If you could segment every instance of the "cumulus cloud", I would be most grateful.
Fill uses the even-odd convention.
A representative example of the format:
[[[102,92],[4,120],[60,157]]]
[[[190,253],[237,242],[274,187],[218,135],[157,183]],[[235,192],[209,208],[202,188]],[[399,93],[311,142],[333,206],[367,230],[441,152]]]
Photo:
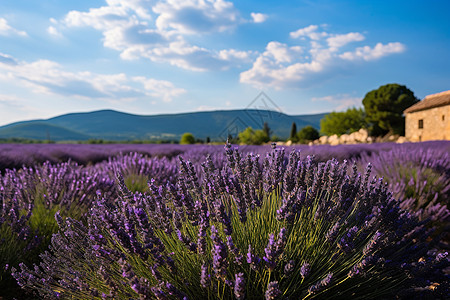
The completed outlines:
[[[2,18],[0,18],[0,35],[6,36],[13,35],[17,35],[25,37],[28,34],[24,31],[18,30],[14,28],[9,25],[6,19]]]
[[[327,42],[329,46],[335,48],[339,48],[351,42],[363,41],[365,38],[361,33],[355,32],[350,32],[352,33],[344,34],[340,34],[332,36],[327,39]]]
[[[303,38],[307,37],[311,39],[312,40],[318,40],[329,35],[325,32],[317,32],[318,26],[319,25],[311,25],[304,28],[301,28],[296,31],[290,33],[290,37],[295,38]]]
[[[377,43],[375,47],[366,46],[354,48],[350,51],[343,51],[349,49],[351,43],[364,41],[364,35],[357,32],[352,32],[344,34],[336,34],[324,31],[317,25],[311,25],[289,33],[297,45],[289,45],[273,41],[268,43],[265,51],[257,57],[250,69],[240,74],[240,81],[260,88],[269,86],[278,89],[286,87],[304,87],[325,80],[341,69],[356,61],[369,61],[379,59],[387,55],[404,52],[405,48],[403,44],[397,42],[385,44]]]
[[[21,62],[14,64],[0,64],[0,70],[2,74],[1,79],[17,83],[18,82],[31,89],[36,93],[53,94],[61,95],[71,97],[79,97],[88,99],[95,98],[106,100],[129,100],[140,99],[148,97],[161,99],[166,102],[170,101],[174,98],[186,92],[184,89],[175,87],[173,83],[163,80],[159,80],[143,77],[129,77],[125,74],[121,73],[117,74],[98,74],[86,71],[84,72],[73,72],[67,71],[59,64],[55,62],[47,60],[39,60],[31,63]]]
[[[377,43],[375,47],[371,48],[370,46],[359,47],[352,52],[346,52],[340,55],[340,58],[351,61],[359,60],[363,60],[368,61],[375,60],[387,55],[397,53],[401,53],[405,51],[405,46],[398,42],[393,42],[387,44]]]
[[[262,23],[266,21],[268,17],[266,14],[258,13],[256,13],[252,12],[251,15],[252,19],[254,23]]]
[[[220,32],[232,29],[242,20],[238,11],[231,2],[220,0],[215,0],[205,1],[199,0],[195,1],[175,0],[168,0],[166,1],[157,3],[153,8],[153,12],[157,14],[156,27],[162,30],[173,30],[179,33],[186,34],[192,34],[216,32]]]
[[[139,0],[128,1],[122,0],[107,0],[107,5],[97,8],[92,8],[85,12],[79,11],[71,11],[59,22],[53,19],[52,24],[60,23],[60,27],[91,27],[103,33],[103,46],[119,51],[121,59],[132,59],[145,58],[157,62],[164,62],[182,68],[195,71],[218,70],[224,70],[247,63],[253,52],[234,49],[220,49],[214,50],[198,45],[193,45],[188,41],[191,36],[221,32],[231,30],[241,23],[246,22],[240,16],[239,12],[230,1],[218,0],[212,0],[208,1],[196,0],[185,1],[179,0],[162,1],[152,6],[151,1]]]

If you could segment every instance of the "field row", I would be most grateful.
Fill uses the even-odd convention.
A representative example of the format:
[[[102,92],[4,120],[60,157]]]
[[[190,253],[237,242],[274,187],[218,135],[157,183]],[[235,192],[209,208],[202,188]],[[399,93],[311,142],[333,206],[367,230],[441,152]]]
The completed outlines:
[[[355,145],[273,148],[269,146],[143,145],[0,145],[0,297],[11,298],[137,299],[142,298],[173,299],[277,299],[362,297],[372,299],[412,296],[438,298],[448,293],[448,241],[450,178],[450,142],[428,142],[412,144],[365,144]]]

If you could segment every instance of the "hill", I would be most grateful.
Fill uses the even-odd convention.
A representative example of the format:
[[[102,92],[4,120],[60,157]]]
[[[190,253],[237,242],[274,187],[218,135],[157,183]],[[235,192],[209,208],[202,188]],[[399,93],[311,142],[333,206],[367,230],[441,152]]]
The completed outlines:
[[[264,122],[268,123],[274,134],[281,138],[288,138],[292,122],[296,122],[298,130],[309,124],[319,130],[321,119],[327,114],[305,115],[299,115],[293,116],[273,111],[263,110],[247,109],[243,110],[229,110],[172,114],[150,115],[137,115],[111,110],[103,110],[84,113],[71,113],[44,120],[33,120],[13,123],[0,127],[0,138],[9,138],[14,137],[19,138],[50,139],[55,141],[86,140],[91,138],[117,141],[134,140],[178,140],[183,133],[190,132],[197,138],[204,139],[208,137],[213,141],[225,140],[229,133],[234,136],[241,131],[250,126],[256,129],[261,129]]]

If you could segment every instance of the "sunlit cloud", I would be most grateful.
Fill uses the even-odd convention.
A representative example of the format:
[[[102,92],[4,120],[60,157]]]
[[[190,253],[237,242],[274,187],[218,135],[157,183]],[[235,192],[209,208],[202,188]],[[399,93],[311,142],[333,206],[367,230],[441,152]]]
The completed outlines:
[[[148,97],[168,102],[174,98],[186,92],[186,90],[177,87],[172,83],[168,81],[144,77],[130,77],[123,73],[115,74],[98,74],[87,71],[81,72],[72,72],[65,70],[63,66],[55,62],[47,60],[39,60],[31,63],[23,62],[19,62],[15,64],[0,63],[0,69],[2,72],[0,79],[4,80],[8,80],[14,83],[20,82],[25,87],[27,87],[37,94],[53,94],[71,97],[76,97],[86,99],[103,99],[104,101],[115,100],[129,100],[142,99]]]
[[[205,1],[184,1],[172,0],[159,2],[152,7],[149,2],[136,0],[129,4],[125,1],[113,0],[107,1],[108,5],[97,8],[91,8],[87,12],[71,11],[61,20],[62,27],[91,27],[102,32],[104,46],[121,52],[120,57],[126,60],[145,58],[155,62],[167,63],[185,69],[196,71],[224,70],[250,62],[249,58],[253,52],[234,49],[211,49],[198,45],[191,44],[187,38],[192,35],[206,34],[231,30],[245,21],[240,16],[239,12],[231,2],[221,0]],[[155,17],[151,17],[150,8]]]
[[[215,32],[221,32],[235,28],[239,23],[243,21],[238,11],[234,6],[232,2],[220,0],[201,1],[168,0],[159,2],[153,7],[153,12],[157,14],[156,25],[160,30],[173,30],[181,34],[195,34]]]
[[[346,52],[340,55],[340,58],[351,61],[359,60],[363,60],[368,61],[375,60],[388,55],[396,53],[401,53],[405,51],[406,47],[402,44],[398,42],[395,42],[386,44],[378,43],[372,48],[368,46],[359,47],[355,50],[351,52]]]
[[[14,28],[9,25],[7,20],[3,18],[0,18],[0,35],[7,36],[13,35],[17,35],[25,37],[29,35],[24,31],[19,30]]]
[[[256,13],[252,12],[251,15],[252,19],[254,23],[261,23],[265,22],[268,18],[268,15],[260,13]]]
[[[375,47],[365,46],[359,47],[351,46],[350,43],[362,42],[365,38],[363,34],[356,32],[352,32],[344,34],[336,34],[324,31],[317,25],[311,25],[289,33],[295,45],[290,45],[274,41],[268,43],[264,52],[257,57],[250,69],[240,74],[240,81],[260,88],[269,86],[276,89],[287,88],[298,88],[323,82],[344,68],[356,61],[369,61],[376,60],[388,55],[405,52],[405,46],[398,42],[385,44],[377,43]],[[349,47],[354,47],[349,51],[343,51]]]

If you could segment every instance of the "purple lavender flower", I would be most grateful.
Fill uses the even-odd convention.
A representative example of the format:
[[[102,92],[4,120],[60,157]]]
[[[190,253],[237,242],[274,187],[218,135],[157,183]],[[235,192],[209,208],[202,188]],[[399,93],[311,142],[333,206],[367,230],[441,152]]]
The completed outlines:
[[[344,251],[345,253],[349,253],[355,250],[354,247],[354,240],[353,242],[354,237],[358,231],[358,227],[354,226],[353,227],[349,229],[339,241],[338,243],[338,247]]]
[[[364,257],[359,263],[355,264],[349,272],[348,275],[349,277],[353,277],[358,275],[360,276],[364,276],[366,275],[365,271],[375,263],[375,258],[372,256],[366,256],[368,257]]]
[[[235,274],[234,289],[234,294],[237,300],[243,300],[245,297],[245,280],[244,275],[241,271],[241,273]]]
[[[206,263],[203,263],[201,267],[201,277],[200,282],[203,288],[205,288],[209,287],[211,283],[210,274],[208,274],[208,267]]]
[[[265,255],[263,258],[263,259],[266,263],[269,269],[272,270],[276,267],[276,262],[275,260],[277,255],[275,247],[274,234],[270,234],[269,237],[269,241],[267,247],[263,250],[265,251]]]
[[[156,299],[161,300],[167,300],[168,298],[165,294],[161,288],[157,287],[152,287],[151,290],[156,298]]]
[[[292,274],[295,268],[295,261],[293,260],[291,260],[287,263],[286,264],[284,268],[284,275],[289,278]]]
[[[212,254],[213,258],[213,268],[215,272],[217,278],[221,278],[225,276],[226,275],[226,271],[228,264],[227,258],[228,254],[227,248],[226,247],[222,241],[218,236],[218,232],[215,226],[211,226],[211,238],[213,242]]]
[[[334,242],[335,239],[339,232],[341,224],[340,225],[340,221],[337,221],[333,226],[327,233],[326,236],[326,240],[331,243]]]
[[[333,276],[333,273],[328,273],[326,277],[319,281],[315,284],[309,287],[308,291],[310,294],[314,294],[325,289],[325,288],[331,284]]]
[[[377,231],[375,233],[366,245],[363,250],[364,257],[372,253],[375,249],[375,248],[380,246],[379,242],[383,235],[381,232]]]
[[[241,255],[239,250],[234,244],[231,236],[227,236],[227,245],[230,252],[234,254],[235,257],[235,261],[238,265],[242,265],[243,261],[243,256]]]
[[[282,228],[279,233],[277,241],[275,242],[274,238],[274,234],[270,234],[269,239],[269,241],[267,247],[263,250],[265,250],[265,255],[263,258],[267,265],[270,270],[274,270],[275,269],[278,257],[280,256],[284,249],[287,239],[286,233],[286,229]]]
[[[300,269],[300,275],[301,275],[303,279],[307,277],[309,275],[311,268],[309,263],[305,262],[306,263],[303,263]]]
[[[221,199],[217,199],[213,202],[214,212],[215,210],[215,215],[218,221],[224,224],[224,231],[226,235],[231,235],[232,233],[233,227],[232,229],[230,217],[225,210],[225,207]]]
[[[250,264],[252,269],[256,270],[261,260],[261,259],[252,252],[254,251],[252,248],[250,243],[247,254],[247,263],[249,263]]]
[[[274,300],[278,298],[282,295],[282,292],[280,291],[278,281],[273,281],[268,284],[268,287],[265,293],[265,299],[268,300]]]

